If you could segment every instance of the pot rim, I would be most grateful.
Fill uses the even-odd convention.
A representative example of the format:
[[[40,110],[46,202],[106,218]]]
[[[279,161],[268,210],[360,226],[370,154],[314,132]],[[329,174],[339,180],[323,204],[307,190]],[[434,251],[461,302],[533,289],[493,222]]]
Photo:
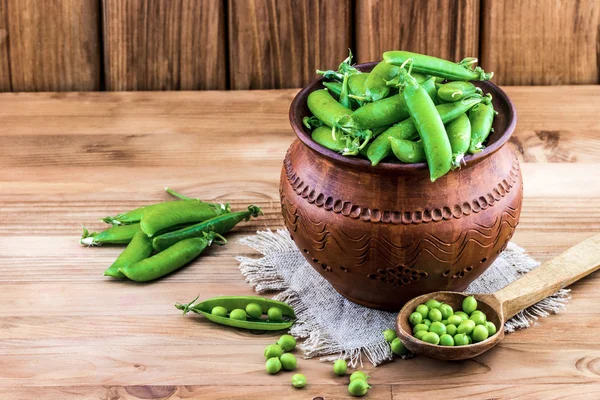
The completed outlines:
[[[306,104],[308,95],[313,91],[323,88],[324,77],[320,77],[301,90],[294,98],[290,106],[289,113],[290,124],[296,135],[301,142],[315,152],[337,163],[361,169],[368,168],[378,171],[393,172],[412,172],[429,169],[426,163],[404,164],[400,163],[382,162],[373,167],[368,160],[356,157],[346,156],[324,147],[312,140],[310,132],[302,123],[301,106]],[[514,105],[510,99],[500,87],[489,81],[477,81],[472,82],[492,93],[493,99],[500,103],[505,105],[508,110],[507,120],[508,124],[506,128],[493,143],[477,154],[469,154],[464,157],[463,167],[468,167],[477,163],[495,153],[506,144],[512,135],[516,127],[517,115]],[[369,71],[379,62],[367,62],[369,63],[356,64],[355,67],[362,71]]]

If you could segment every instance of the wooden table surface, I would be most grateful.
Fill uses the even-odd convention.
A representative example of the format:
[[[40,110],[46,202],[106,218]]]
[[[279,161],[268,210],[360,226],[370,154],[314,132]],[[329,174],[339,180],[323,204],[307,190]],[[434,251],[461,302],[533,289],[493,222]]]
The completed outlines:
[[[234,256],[254,254],[236,239],[259,229],[282,227],[278,197],[278,184],[283,155],[294,138],[287,119],[288,106],[297,90],[276,91],[0,94],[0,399],[269,399],[347,399],[347,380],[333,376],[330,363],[299,359],[298,372],[306,374],[309,384],[303,391],[290,387],[291,373],[268,376],[264,370],[263,348],[279,334],[258,334],[216,326],[196,316],[182,317],[172,303],[221,295],[250,295],[254,293],[239,272]],[[507,336],[503,343],[485,355],[463,362],[439,362],[421,357],[396,361],[377,368],[365,365],[373,380],[368,398],[387,399],[422,398],[597,398],[600,387],[600,273],[573,284],[573,298],[565,312],[540,321],[539,326]],[[521,156],[525,192],[522,216],[514,240],[542,262],[600,230],[600,86],[571,87],[506,87],[518,110],[518,126],[512,142]],[[213,249],[195,264],[158,282],[147,284],[113,281],[101,275],[121,251],[118,247],[85,248],[77,244],[82,224],[95,230],[104,228],[97,218],[168,198],[162,189],[167,185],[197,198],[227,200],[237,209],[254,202],[265,209],[265,217],[239,227],[227,246]]]

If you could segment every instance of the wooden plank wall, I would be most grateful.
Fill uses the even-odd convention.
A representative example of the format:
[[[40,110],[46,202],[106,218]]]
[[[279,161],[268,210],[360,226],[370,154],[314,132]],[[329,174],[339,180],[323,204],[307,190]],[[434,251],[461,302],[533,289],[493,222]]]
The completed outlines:
[[[600,82],[600,1],[596,0],[303,0],[0,0],[0,91],[183,90],[230,89],[262,89],[299,87],[313,79],[315,68],[335,68],[351,47],[360,62],[380,59],[383,50],[401,48],[456,60],[469,56],[478,56],[484,69],[496,71],[495,82],[507,85],[593,84]]]

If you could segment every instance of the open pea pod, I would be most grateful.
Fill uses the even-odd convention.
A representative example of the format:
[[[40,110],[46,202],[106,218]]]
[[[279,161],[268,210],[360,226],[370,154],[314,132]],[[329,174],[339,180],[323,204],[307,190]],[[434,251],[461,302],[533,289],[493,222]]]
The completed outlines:
[[[295,314],[293,308],[286,303],[257,296],[222,296],[195,303],[197,298],[187,304],[175,303],[176,308],[183,311],[184,315],[191,311],[202,315],[209,320],[218,324],[244,329],[272,331],[287,329],[291,327],[295,321]],[[269,308],[274,307],[280,308],[283,316],[290,319],[283,321],[276,321],[252,319],[243,321],[214,315],[210,313],[215,306],[221,306],[227,309],[228,313],[235,309],[244,309],[250,303],[255,303],[261,306],[263,310],[263,314],[266,314]]]

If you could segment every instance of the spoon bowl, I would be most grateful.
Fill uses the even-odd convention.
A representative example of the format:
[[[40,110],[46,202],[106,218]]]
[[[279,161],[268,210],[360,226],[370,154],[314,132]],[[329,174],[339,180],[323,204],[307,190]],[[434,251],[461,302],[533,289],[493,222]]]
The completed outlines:
[[[397,334],[407,349],[414,353],[441,360],[462,360],[478,356],[492,348],[504,338],[504,323],[521,311],[533,305],[552,294],[584,277],[600,268],[600,234],[597,234],[569,249],[555,258],[547,262],[493,294],[473,294],[478,304],[477,309],[486,314],[487,320],[492,322],[496,325],[497,333],[481,342],[463,346],[443,346],[430,344],[414,337],[409,319],[410,314],[415,311],[416,307],[430,299],[434,299],[440,302],[448,304],[455,310],[461,310],[463,299],[470,295],[458,292],[444,291],[434,292],[419,296],[407,302],[400,311],[397,318]]]
[[[488,321],[493,322],[497,328],[497,333],[483,341],[465,346],[444,346],[431,344],[418,339],[412,335],[412,327],[408,319],[411,313],[415,311],[416,307],[430,299],[434,299],[449,305],[455,310],[461,310],[463,299],[469,295],[459,292],[441,291],[422,295],[411,300],[402,308],[397,318],[397,333],[407,349],[414,353],[442,360],[463,360],[477,356],[490,349],[503,339],[504,333],[502,327],[505,321],[503,320],[499,304],[493,295],[474,295],[478,303],[478,309],[485,313]]]

